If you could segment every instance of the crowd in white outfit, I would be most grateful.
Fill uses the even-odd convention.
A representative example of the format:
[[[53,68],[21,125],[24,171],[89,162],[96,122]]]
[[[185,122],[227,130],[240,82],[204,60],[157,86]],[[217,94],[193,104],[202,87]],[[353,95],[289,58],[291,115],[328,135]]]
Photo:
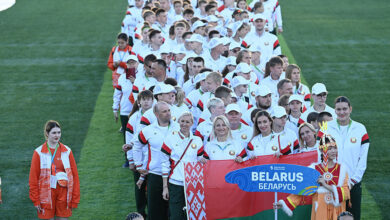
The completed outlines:
[[[329,120],[329,127],[337,138],[339,147],[339,160],[347,165],[352,185],[360,182],[365,170],[369,144],[363,138],[367,133],[364,126],[350,119],[351,107],[348,98],[340,103],[348,103],[348,109],[338,109],[338,103],[335,103],[336,110],[326,104],[328,91],[323,83],[315,83],[310,90],[308,86],[301,83],[300,68],[295,64],[289,64],[288,57],[282,54],[277,34],[283,32],[281,8],[277,0],[252,1],[249,6],[245,0],[206,0],[192,1],[186,0],[160,1],[129,0],[129,7],[123,20],[121,32],[117,37],[118,43],[111,51],[108,65],[113,71],[113,108],[115,119],[120,114],[122,124],[125,129],[125,144],[122,148],[126,151],[130,169],[139,174],[136,178],[137,185],[140,189],[150,175],[157,175],[161,179],[160,198],[168,200],[169,196],[168,185],[172,184],[180,186],[184,185],[183,162],[207,162],[207,160],[233,160],[240,162],[262,155],[274,155],[278,157],[285,155],[318,150],[319,123]],[[148,217],[160,211],[148,199]],[[172,220],[176,214],[178,210],[170,210]],[[151,183],[147,182],[149,191],[156,187]],[[149,196],[157,196],[151,192]]]

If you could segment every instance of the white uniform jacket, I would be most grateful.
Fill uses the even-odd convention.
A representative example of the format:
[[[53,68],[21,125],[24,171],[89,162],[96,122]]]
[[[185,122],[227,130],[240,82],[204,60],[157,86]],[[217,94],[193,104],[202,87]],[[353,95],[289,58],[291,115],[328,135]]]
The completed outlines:
[[[175,132],[179,130],[178,124],[171,121],[169,126],[163,127],[159,126],[158,121],[146,127],[141,130],[138,136],[138,140],[134,141],[133,151],[134,161],[137,169],[142,169],[143,163],[143,148],[148,148],[148,157],[147,161],[146,168],[149,172],[158,175],[162,175],[162,164],[161,166],[163,154],[161,151],[162,146],[166,136],[171,133]]]
[[[161,150],[164,154],[163,153],[162,168],[162,177],[170,177],[169,182],[176,185],[184,186],[184,163],[189,162],[197,162],[199,157],[203,157],[204,149],[202,141],[199,137],[195,136],[190,133],[190,137],[186,137],[180,132],[174,132],[169,134],[162,145]],[[177,164],[181,157],[181,161]],[[183,158],[182,156],[185,150]],[[171,169],[174,167],[174,170]]]
[[[359,183],[361,181],[367,166],[367,159],[369,147],[369,137],[366,129],[364,125],[358,122],[351,120],[349,125],[347,129],[341,129],[341,126],[339,126],[337,120],[334,120],[328,123],[328,133],[334,137],[336,141],[338,148],[338,161],[342,164],[346,166],[349,174],[350,179],[353,184]],[[345,130],[345,132],[342,131]]]

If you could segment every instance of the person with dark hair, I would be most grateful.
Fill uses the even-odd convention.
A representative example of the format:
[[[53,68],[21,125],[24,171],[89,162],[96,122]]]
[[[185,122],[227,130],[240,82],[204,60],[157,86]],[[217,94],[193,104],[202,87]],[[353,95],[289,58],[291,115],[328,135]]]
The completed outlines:
[[[60,142],[61,134],[61,126],[57,121],[49,120],[44,127],[44,135],[46,140],[42,145],[35,149],[32,158],[29,177],[29,196],[34,205],[37,210],[38,218],[41,219],[68,219],[72,214],[72,209],[77,208],[80,201],[80,186],[78,173],[76,163],[72,152],[70,148]]]
[[[131,212],[133,213],[129,213],[126,217],[126,220],[144,220],[144,217],[140,214],[136,212]]]
[[[313,125],[313,126],[318,132],[319,128],[318,119],[319,113],[315,112],[312,112],[308,114],[307,118],[307,122],[312,125]]]
[[[143,62],[143,67],[144,73],[138,73],[134,82],[133,85],[132,91],[129,99],[134,105],[134,103],[137,99],[139,92],[144,90],[146,86],[152,84],[149,82],[154,80],[153,76],[151,72],[151,67],[152,63],[158,58],[155,55],[151,54],[147,56],[146,56]]]
[[[260,86],[266,86],[272,91],[273,95],[273,100],[277,101],[278,99],[279,98],[277,85],[281,79],[281,75],[283,70],[283,60],[279,57],[272,57],[269,61],[270,71],[270,75],[265,77],[260,84]]]
[[[341,213],[340,214],[337,218],[337,220],[354,220],[354,216],[352,215],[353,214],[347,211],[345,211]]]
[[[183,12],[183,17],[186,21],[190,22],[194,15],[194,13],[193,9],[189,8],[186,8]]]
[[[131,52],[132,48],[128,45],[128,36],[124,33],[120,33],[117,37],[117,42],[118,46],[114,46],[111,51],[108,60],[107,64],[108,68],[112,70],[112,82],[114,89],[118,84],[118,80],[121,74],[124,74],[126,67],[126,63],[124,59],[129,55],[131,54]]]
[[[251,114],[254,109],[259,109],[263,111],[267,111],[268,113],[273,114],[272,99],[271,94],[273,93],[265,86],[261,86],[255,91],[255,95],[256,105],[249,109],[243,115],[243,120],[250,126],[254,125],[252,119]]]
[[[140,120],[143,114],[148,110],[152,108],[153,104],[153,96],[152,92],[148,90],[145,90],[140,93],[136,103],[134,104],[133,109],[129,116],[129,120],[126,126],[126,144],[124,144],[122,148],[126,153],[129,164],[129,169],[133,171],[135,185],[134,190],[137,211],[142,214],[142,216],[146,217],[146,185],[143,181],[145,177],[140,175],[140,173],[136,171],[134,163],[132,146],[133,147],[135,139],[140,131]],[[146,155],[147,151],[142,152]],[[142,182],[138,182],[141,178]]]
[[[202,80],[197,80],[197,76],[200,74],[200,70],[204,68],[204,59],[201,57],[194,57],[192,61],[192,65],[191,72],[189,71],[185,73],[184,78],[185,83],[184,83],[182,88],[187,96],[193,91],[196,89],[196,84],[204,80],[205,78],[202,77]],[[197,98],[198,100],[203,93]]]
[[[328,112],[324,111],[324,112],[319,113],[317,121],[318,124],[322,124],[324,122],[329,122],[333,120],[332,114],[331,114]]]
[[[160,49],[164,42],[164,39],[161,33],[161,31],[153,29],[150,29],[149,34],[149,47],[145,50],[140,52],[138,56],[145,57],[150,54],[154,54],[156,56],[160,56]]]
[[[355,219],[360,219],[361,207],[362,188],[361,185],[363,177],[367,167],[367,159],[370,143],[367,131],[364,125],[351,119],[352,107],[350,100],[344,96],[340,96],[335,99],[335,110],[337,118],[328,124],[329,131],[335,138],[340,147],[339,161],[345,165],[346,165],[350,178],[349,182],[352,186],[351,191],[351,197],[349,203],[347,203],[347,210],[351,212]]]
[[[320,185],[316,193],[312,195],[312,203],[313,201],[311,216],[311,220],[336,219],[345,209],[346,202],[350,197],[349,182],[348,184],[349,175],[348,170],[344,164],[336,162],[338,154],[339,147],[333,137],[325,133],[321,138],[319,144],[319,149],[321,153],[321,162],[312,164],[310,167],[316,170],[321,174],[317,181]],[[274,209],[282,209],[287,215],[292,216],[295,208],[303,202],[305,196],[292,194],[285,198],[274,204]]]
[[[170,26],[167,23],[167,15],[168,13],[163,9],[161,8],[156,11],[156,23],[152,25],[152,27],[153,29],[161,31],[161,35],[165,38],[168,38],[169,36],[169,30]]]

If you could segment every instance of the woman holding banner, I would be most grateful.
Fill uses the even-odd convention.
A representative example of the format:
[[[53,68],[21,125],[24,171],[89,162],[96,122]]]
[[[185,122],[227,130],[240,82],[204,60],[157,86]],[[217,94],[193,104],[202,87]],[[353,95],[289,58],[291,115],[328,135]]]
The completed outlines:
[[[319,145],[322,160],[321,163],[311,165],[311,167],[317,170],[321,175],[317,181],[320,185],[316,193],[312,195],[312,203],[313,201],[311,217],[312,220],[336,220],[339,214],[345,211],[346,201],[350,198],[350,194],[348,182],[348,174],[346,168],[340,164],[336,162],[337,158],[337,145],[334,139],[330,135],[324,134],[321,139]],[[281,200],[273,206],[277,209],[281,208],[291,217],[294,209],[299,205],[304,202],[304,196],[291,194],[285,199]]]
[[[204,153],[203,142],[200,137],[193,135],[190,130],[193,124],[193,117],[191,113],[185,112],[179,117],[178,121],[180,125],[180,131],[171,133],[166,137],[161,149],[163,153],[162,165],[163,187],[163,198],[170,201],[169,202],[170,220],[176,220],[187,219],[185,210],[183,209],[185,206],[184,177],[184,162],[206,162],[203,156]],[[169,175],[169,181],[167,180]]]
[[[252,138],[248,144],[247,149],[248,154],[251,159],[257,156],[268,155],[274,155],[275,157],[279,157],[282,155],[286,155],[291,153],[292,145],[294,143],[288,143],[283,139],[278,136],[282,134],[274,134],[272,131],[273,120],[269,113],[265,111],[261,111],[256,114],[254,122],[253,133]]]
[[[221,115],[215,118],[213,122],[213,126],[212,133],[210,136],[210,141],[206,143],[205,149],[206,155],[205,153],[205,158],[212,160],[226,160],[233,159],[240,164],[246,156],[246,152],[240,142],[233,139],[232,136],[230,126],[228,119],[225,116]]]

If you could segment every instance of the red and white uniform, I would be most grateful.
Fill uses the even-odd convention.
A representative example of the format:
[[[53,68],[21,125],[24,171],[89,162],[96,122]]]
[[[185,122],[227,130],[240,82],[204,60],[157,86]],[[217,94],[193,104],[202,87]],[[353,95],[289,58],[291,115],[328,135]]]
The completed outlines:
[[[132,91],[132,89],[133,85],[130,80],[126,78],[126,74],[122,74],[119,78],[118,80],[118,84],[115,89],[114,91],[113,98],[113,105],[112,107],[114,112],[117,112],[120,108],[120,115],[127,116],[129,115],[134,105],[130,102],[129,97]]]

